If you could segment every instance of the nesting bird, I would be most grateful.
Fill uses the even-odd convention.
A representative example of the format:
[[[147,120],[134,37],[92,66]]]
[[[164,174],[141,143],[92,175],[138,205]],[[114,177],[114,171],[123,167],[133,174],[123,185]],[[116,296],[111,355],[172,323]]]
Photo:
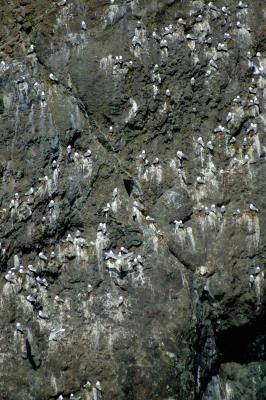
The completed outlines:
[[[253,204],[252,203],[249,205],[249,209],[253,212],[258,213],[259,211],[257,207]]]
[[[50,80],[57,83],[59,82],[59,80],[57,76],[55,74],[51,73],[49,75]]]

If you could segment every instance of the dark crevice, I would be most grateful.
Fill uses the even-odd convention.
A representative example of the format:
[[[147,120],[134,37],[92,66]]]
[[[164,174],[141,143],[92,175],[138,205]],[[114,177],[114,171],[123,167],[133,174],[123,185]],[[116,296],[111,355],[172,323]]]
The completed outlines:
[[[135,185],[133,180],[129,179],[125,179],[123,180],[125,188],[127,192],[128,196],[131,196],[132,193]]]
[[[216,347],[216,358],[214,357],[210,368],[206,365],[208,358],[206,358],[206,343],[210,336],[210,332],[206,331],[206,320],[210,317],[199,315],[199,320],[196,327],[196,335],[194,369],[195,389],[195,400],[201,400],[208,386],[214,377],[219,375],[221,364],[234,363],[243,365],[255,362],[266,361],[266,321],[263,315],[258,318],[255,322],[238,327],[231,327],[224,331],[214,333],[213,337]],[[200,379],[200,388],[198,388],[198,378],[197,374],[199,367],[202,372]]]
[[[37,370],[40,366],[40,363],[37,364],[34,359],[34,355],[33,355],[30,343],[28,339],[26,339],[26,348],[27,358],[29,361],[33,369],[33,370]]]

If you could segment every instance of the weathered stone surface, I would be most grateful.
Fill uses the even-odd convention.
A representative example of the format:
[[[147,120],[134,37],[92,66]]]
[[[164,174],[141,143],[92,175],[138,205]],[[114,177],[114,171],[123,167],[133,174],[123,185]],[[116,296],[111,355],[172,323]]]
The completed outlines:
[[[266,230],[265,169],[266,6],[262,0],[247,1],[246,6],[236,1],[208,3],[203,1],[153,0],[91,0],[41,1],[0,2],[1,23],[0,72],[0,240],[0,334],[1,346],[0,369],[0,396],[2,400],[46,400],[66,398],[90,400],[142,400],[146,399],[177,400],[266,399],[265,358],[265,234]],[[252,203],[259,211],[250,209]]]

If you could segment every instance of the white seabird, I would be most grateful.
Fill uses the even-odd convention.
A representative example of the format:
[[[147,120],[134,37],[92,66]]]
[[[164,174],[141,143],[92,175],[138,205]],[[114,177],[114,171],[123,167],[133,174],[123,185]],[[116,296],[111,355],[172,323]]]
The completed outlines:
[[[51,73],[49,75],[50,80],[54,82],[59,82],[59,80],[57,76],[55,74]]]
[[[166,48],[164,49],[168,49],[169,45],[168,47],[168,43],[166,39],[162,39],[160,42],[160,48],[162,49]]]
[[[157,41],[159,43],[161,41],[161,37],[157,34],[155,33],[157,32],[153,32],[152,35],[153,39]]]
[[[28,54],[33,54],[35,52],[35,48],[33,44],[31,44],[28,50]]]
[[[18,330],[20,333],[24,333],[24,331],[20,322],[17,322],[16,325],[17,332]]]
[[[223,205],[222,205],[220,210],[222,214],[224,214],[226,210],[226,207]]]
[[[259,211],[257,207],[253,204],[252,203],[249,205],[249,209],[254,212],[258,213]]]
[[[83,20],[81,22],[81,29],[83,30],[87,30],[86,22]]]
[[[120,306],[124,303],[124,299],[123,296],[119,296],[118,302],[118,306]]]
[[[205,146],[204,142],[202,138],[203,137],[198,137],[197,142],[198,144],[204,148]]]
[[[243,162],[242,160],[242,165],[244,165],[248,164],[249,160],[249,156],[246,154],[244,157]]]
[[[34,194],[34,189],[32,186],[25,194],[25,196],[32,196],[30,195]]]
[[[214,150],[214,146],[212,142],[213,141],[208,141],[206,145],[207,148],[212,152]]]
[[[186,155],[180,150],[179,149],[176,153],[177,158],[181,161],[184,161],[182,160],[187,159]]]
[[[58,325],[51,330],[49,337],[49,341],[57,341],[59,339],[60,333],[65,331],[65,329],[64,329],[62,324],[60,324]]]
[[[199,184],[205,184],[206,182],[204,178],[199,176],[196,178],[196,183]]]
[[[139,38],[135,35],[134,36],[132,40],[132,44],[134,48],[139,47],[141,47],[141,42]]]
[[[92,153],[90,149],[89,149],[84,153],[84,157],[88,158],[91,157]]]
[[[237,6],[237,7],[241,9],[245,9],[248,8],[248,5],[243,3],[244,2],[240,1]]]
[[[252,274],[250,274],[249,279],[250,284],[252,285],[254,283],[255,279],[254,275]]]
[[[98,233],[100,231],[104,234],[105,234],[107,230],[106,225],[106,223],[99,223],[98,228],[97,227]]]
[[[174,220],[173,223],[175,225],[175,229],[183,228],[184,226],[183,221],[181,220]]]
[[[228,50],[226,43],[218,43],[217,48],[216,46],[217,51],[220,51],[227,52]]]
[[[253,132],[255,135],[257,132],[257,127],[258,129],[257,123],[251,123],[246,132],[246,134],[250,134],[248,133]]]
[[[112,200],[113,200],[117,197],[118,193],[118,190],[116,186],[113,190],[112,195]]]
[[[213,204],[211,206],[211,211],[214,213],[216,213],[216,206],[217,205]]]
[[[93,286],[90,284],[88,284],[87,287],[87,292],[90,293],[93,291]]]
[[[107,205],[102,209],[103,214],[106,215],[108,214],[111,208],[111,207],[110,203],[105,204]]]
[[[209,65],[216,70],[218,70],[218,66],[215,62],[213,58],[211,58],[209,62]]]
[[[48,259],[44,254],[42,251],[41,252],[40,251],[38,255],[41,260],[47,261]]]

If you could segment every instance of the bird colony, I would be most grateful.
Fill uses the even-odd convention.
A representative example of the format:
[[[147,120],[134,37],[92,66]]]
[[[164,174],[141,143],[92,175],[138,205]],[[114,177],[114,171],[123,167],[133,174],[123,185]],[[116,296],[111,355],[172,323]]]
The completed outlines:
[[[49,396],[22,394],[21,399],[77,399],[92,400],[118,398],[119,382],[110,389],[110,380],[119,379],[121,372],[114,371],[115,377],[102,371],[101,349],[106,348],[105,359],[113,360],[116,341],[130,342],[137,333],[142,313],[148,313],[145,304],[166,303],[173,297],[179,315],[189,302],[188,320],[198,318],[195,309],[200,296],[191,293],[193,282],[197,282],[201,294],[215,303],[214,282],[241,280],[241,293],[250,297],[255,313],[260,313],[263,299],[264,269],[261,253],[261,220],[264,214],[260,178],[265,167],[265,111],[266,57],[253,43],[250,6],[242,1],[226,6],[214,2],[190,1],[183,10],[173,12],[170,3],[166,26],[148,20],[149,12],[138,15],[138,0],[105,2],[101,10],[101,29],[109,35],[126,15],[132,16],[122,45],[113,46],[112,55],[104,45],[97,60],[95,75],[96,86],[107,85],[107,97],[90,99],[112,105],[114,96],[117,110],[105,119],[94,117],[99,111],[86,105],[86,95],[80,94],[66,69],[72,58],[79,59],[87,48],[93,53],[93,23],[89,9],[84,15],[77,13],[78,5],[70,0],[49,2],[56,16],[53,28],[55,59],[46,64],[38,46],[30,36],[24,41],[24,55],[17,59],[2,55],[0,67],[1,77],[11,79],[11,88],[4,98],[5,109],[12,110],[10,153],[2,162],[1,237],[1,309],[9,304],[8,326],[4,327],[7,343],[13,343],[16,349],[12,360],[37,373],[46,365],[57,365],[48,377]],[[79,381],[57,372],[69,368],[63,363],[60,368],[60,350],[67,358],[68,346],[76,349],[78,337],[93,359],[92,365],[80,367]],[[147,333],[147,338],[157,330],[158,345],[164,355],[178,361],[178,350],[168,351],[163,328],[154,322]],[[195,367],[195,396],[201,395],[202,365],[200,361]],[[25,150],[17,170],[14,160],[20,150],[19,135],[23,125]],[[160,385],[165,398],[176,398],[179,389]],[[222,320],[216,305],[215,329],[219,332]],[[162,282],[166,275],[172,276],[169,292]],[[135,320],[136,334],[126,326]],[[191,399],[189,390],[179,399]],[[32,151],[31,142],[35,140],[38,145]],[[91,88],[84,80],[85,90],[90,92]],[[223,292],[232,291],[229,282]],[[137,399],[147,398],[139,392]],[[154,399],[154,392],[146,391]],[[142,87],[137,83],[140,75]],[[63,129],[69,120],[70,127]]]

